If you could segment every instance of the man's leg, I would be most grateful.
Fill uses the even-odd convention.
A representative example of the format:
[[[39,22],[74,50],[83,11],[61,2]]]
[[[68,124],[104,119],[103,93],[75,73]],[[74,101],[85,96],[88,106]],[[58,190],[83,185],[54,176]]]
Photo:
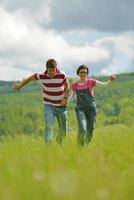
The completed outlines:
[[[84,111],[79,109],[79,107],[75,107],[77,108],[74,110],[76,110],[76,114],[79,128],[78,133],[78,144],[82,145],[83,146],[84,146],[85,140],[85,136],[87,131],[86,130],[86,122],[87,124],[85,115]]]
[[[66,107],[62,106],[58,107],[55,107],[55,111],[59,127],[59,132],[56,138],[57,142],[57,143],[62,144],[63,140],[66,135],[67,131],[67,111]]]
[[[45,104],[44,107],[44,111],[45,125],[45,139],[46,143],[51,143],[51,142],[53,139],[53,134],[54,120],[55,116],[54,118],[54,112],[53,105],[51,105]]]

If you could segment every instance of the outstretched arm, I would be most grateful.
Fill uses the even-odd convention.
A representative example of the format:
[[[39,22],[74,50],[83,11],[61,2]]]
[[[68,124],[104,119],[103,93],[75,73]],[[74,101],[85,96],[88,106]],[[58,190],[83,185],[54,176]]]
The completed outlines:
[[[111,75],[110,80],[111,81],[113,81],[118,78],[114,75]]]
[[[32,75],[24,79],[19,83],[15,84],[14,87],[15,90],[19,90],[24,86],[28,84],[28,83],[32,81],[37,80],[35,76],[36,75]]]
[[[111,76],[110,76],[109,80],[104,82],[100,81],[97,80],[96,83],[96,85],[103,85],[101,86],[106,85],[107,85],[116,79],[118,78],[114,75],[113,75]]]

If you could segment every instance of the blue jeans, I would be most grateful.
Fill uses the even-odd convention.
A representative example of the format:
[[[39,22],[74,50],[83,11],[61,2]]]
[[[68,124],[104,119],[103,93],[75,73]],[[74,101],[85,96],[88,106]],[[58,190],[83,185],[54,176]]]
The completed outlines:
[[[59,132],[56,138],[56,139],[58,143],[62,143],[63,140],[66,135],[67,129],[67,110],[65,106],[55,106],[47,104],[44,104],[44,109],[45,125],[45,139],[46,143],[50,143],[53,139],[53,131],[55,119],[56,116],[58,122],[59,128]]]
[[[85,106],[87,107],[82,107],[76,106],[75,111],[76,109],[76,114],[78,122],[79,129],[78,134],[78,143],[82,145],[84,145],[85,141],[87,143],[89,143],[92,137],[94,128],[95,128],[96,116],[96,109],[95,107],[91,107]]]

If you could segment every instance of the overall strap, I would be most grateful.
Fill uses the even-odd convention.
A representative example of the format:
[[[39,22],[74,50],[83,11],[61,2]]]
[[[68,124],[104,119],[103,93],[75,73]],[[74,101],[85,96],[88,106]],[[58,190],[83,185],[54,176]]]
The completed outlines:
[[[87,85],[90,93],[90,83],[89,85],[90,81],[88,78],[87,83]]]
[[[91,93],[90,86],[90,80],[88,78],[87,84],[90,96],[91,95],[92,97]]]
[[[77,92],[77,88],[78,84],[77,86],[77,80],[76,83],[76,90]]]

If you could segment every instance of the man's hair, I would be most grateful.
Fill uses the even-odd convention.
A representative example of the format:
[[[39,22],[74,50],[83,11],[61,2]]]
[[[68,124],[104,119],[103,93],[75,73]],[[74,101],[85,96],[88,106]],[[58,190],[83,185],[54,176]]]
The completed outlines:
[[[48,61],[47,59],[46,66],[47,70],[49,68],[56,68],[57,66],[57,62],[53,59],[49,59]]]
[[[80,65],[77,70],[77,75],[79,75],[79,71],[82,69],[86,69],[87,71],[87,75],[89,73],[89,69],[86,65],[82,64],[84,65]]]

